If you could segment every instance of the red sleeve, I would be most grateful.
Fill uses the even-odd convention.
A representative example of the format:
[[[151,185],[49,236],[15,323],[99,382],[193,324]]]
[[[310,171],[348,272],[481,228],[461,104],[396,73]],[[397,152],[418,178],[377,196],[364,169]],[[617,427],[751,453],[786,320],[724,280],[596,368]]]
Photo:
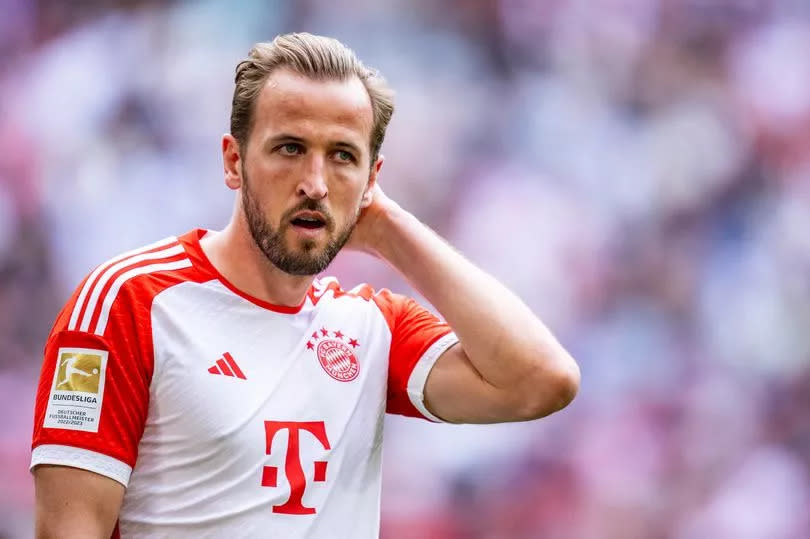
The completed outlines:
[[[389,356],[387,402],[387,413],[423,418],[435,421],[441,421],[424,407],[424,386],[431,368],[444,351],[458,341],[449,326],[412,299],[383,289],[372,297],[383,314],[391,332],[391,342]]]
[[[93,297],[86,292],[82,298],[83,283],[76,291],[57,319],[45,346],[44,357],[36,398],[34,419],[32,467],[38,464],[60,464],[89,469],[109,476],[126,484],[137,457],[137,449],[145,424],[153,365],[148,307],[140,304],[137,293],[126,286],[117,292],[111,305],[103,313],[103,301],[98,301],[94,313],[84,312]],[[85,330],[81,330],[81,320],[90,315],[94,323]],[[95,322],[102,313],[109,318],[101,330]],[[79,299],[83,299],[78,311],[74,311]],[[102,289],[100,300],[106,291]]]

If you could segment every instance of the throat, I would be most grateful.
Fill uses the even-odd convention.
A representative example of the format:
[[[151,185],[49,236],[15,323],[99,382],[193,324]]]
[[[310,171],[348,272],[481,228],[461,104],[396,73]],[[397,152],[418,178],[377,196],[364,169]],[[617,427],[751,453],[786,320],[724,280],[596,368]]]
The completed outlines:
[[[270,309],[281,308],[281,310],[295,309],[302,304],[311,285],[314,276],[291,275],[282,271],[271,263],[256,245],[248,231],[234,230],[234,226],[230,225],[221,232],[208,234],[200,240],[200,248],[220,281],[232,292],[257,305]]]

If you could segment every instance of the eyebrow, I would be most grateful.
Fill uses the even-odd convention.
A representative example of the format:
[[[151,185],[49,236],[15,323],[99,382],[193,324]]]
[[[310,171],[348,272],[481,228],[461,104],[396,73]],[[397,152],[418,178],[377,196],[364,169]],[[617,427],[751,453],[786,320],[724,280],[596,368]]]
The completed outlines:
[[[306,143],[305,139],[300,137],[288,134],[283,133],[266,140],[265,145],[273,145],[277,144],[281,142],[291,142]]]
[[[357,155],[362,155],[362,150],[355,145],[351,143],[347,142],[341,142],[343,141],[335,143],[335,148],[348,149],[352,151]]]

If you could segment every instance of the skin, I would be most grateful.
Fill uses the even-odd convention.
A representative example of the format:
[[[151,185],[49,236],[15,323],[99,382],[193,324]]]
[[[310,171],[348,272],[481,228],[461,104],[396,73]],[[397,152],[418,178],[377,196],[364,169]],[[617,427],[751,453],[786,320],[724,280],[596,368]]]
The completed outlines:
[[[282,68],[272,74],[257,100],[254,123],[245,150],[241,152],[238,143],[230,134],[223,137],[222,145],[226,186],[238,192],[231,221],[222,232],[204,237],[202,245],[212,262],[226,278],[246,293],[277,305],[299,305],[313,281],[313,275],[292,275],[275,266],[257,244],[251,232],[244,206],[245,197],[257,201],[264,220],[276,230],[283,229],[283,246],[294,255],[316,254],[324,250],[330,241],[336,240],[340,230],[353,226],[360,211],[372,203],[374,186],[384,158],[371,164],[369,142],[373,120],[370,99],[358,78],[342,81],[313,81]],[[319,204],[332,225],[309,246],[288,224],[291,213],[309,201]]]
[[[37,538],[60,539],[109,538],[113,531],[124,495],[125,489],[123,485],[107,477],[86,470],[62,466],[40,465],[34,469],[35,485],[35,532]]]
[[[429,411],[449,422],[482,423],[533,420],[563,409],[576,395],[580,376],[577,364],[523,302],[493,278],[469,262],[422,223],[384,194],[377,182],[384,158],[371,162],[369,143],[372,124],[371,102],[361,82],[355,78],[344,81],[313,81],[282,68],[271,74],[256,103],[254,124],[244,149],[230,134],[222,137],[225,184],[237,193],[231,220],[223,230],[203,237],[202,247],[214,265],[233,284],[248,294],[277,305],[301,305],[315,275],[348,238],[345,247],[367,252],[384,260],[401,273],[442,314],[461,340],[438,359],[427,379],[424,399]],[[124,490],[119,483],[94,473],[57,466],[41,466],[36,469],[37,537],[65,537],[63,524],[68,520],[81,537],[108,537],[117,516]],[[318,234],[303,234],[291,225],[290,218],[303,209],[319,210],[328,223]]]

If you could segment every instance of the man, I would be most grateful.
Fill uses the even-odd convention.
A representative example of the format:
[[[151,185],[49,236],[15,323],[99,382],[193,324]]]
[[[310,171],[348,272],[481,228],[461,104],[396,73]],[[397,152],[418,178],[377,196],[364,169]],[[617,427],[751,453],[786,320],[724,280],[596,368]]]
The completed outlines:
[[[230,132],[222,140],[225,184],[237,193],[232,219],[222,232],[197,230],[126,253],[96,268],[78,288],[58,318],[47,345],[37,399],[32,460],[36,486],[37,535],[41,537],[202,537],[376,537],[379,532],[381,441],[384,412],[449,422],[486,423],[537,419],[567,406],[577,391],[580,375],[576,364],[542,324],[517,297],[469,262],[383,193],[376,181],[384,160],[379,151],[394,104],[384,81],[337,41],[307,34],[290,34],[256,46],[237,68]],[[344,246],[374,254],[393,266],[440,311],[446,324],[408,298],[364,285],[346,292],[332,279],[314,279]],[[60,388],[58,382],[76,375],[61,368],[70,357],[87,372],[99,371],[97,382],[80,390]]]

